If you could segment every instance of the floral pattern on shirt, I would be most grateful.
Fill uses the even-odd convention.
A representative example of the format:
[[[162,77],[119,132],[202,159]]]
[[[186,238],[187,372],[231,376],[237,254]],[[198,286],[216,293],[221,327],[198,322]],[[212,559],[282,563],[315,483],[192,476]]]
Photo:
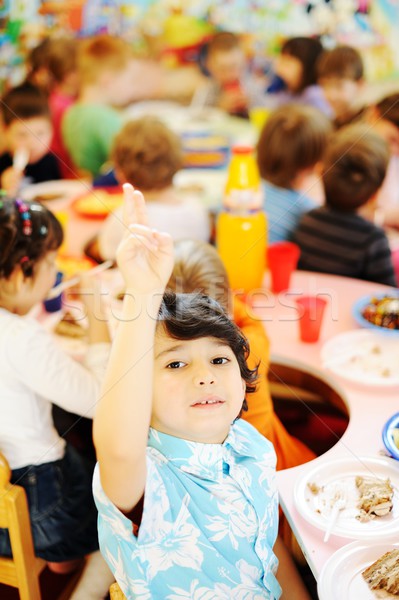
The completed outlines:
[[[137,538],[132,534],[132,522],[113,505],[102,490],[97,466],[94,478],[94,494],[99,514],[99,537],[101,550],[115,577],[128,600],[158,598],[169,600],[231,600],[233,590],[235,600],[277,600],[282,592],[275,576],[277,560],[272,550],[277,535],[278,505],[275,477],[275,454],[271,444],[246,422],[238,420],[232,425],[229,435],[223,444],[202,444],[187,441],[150,429],[147,453],[147,476],[142,520]]]

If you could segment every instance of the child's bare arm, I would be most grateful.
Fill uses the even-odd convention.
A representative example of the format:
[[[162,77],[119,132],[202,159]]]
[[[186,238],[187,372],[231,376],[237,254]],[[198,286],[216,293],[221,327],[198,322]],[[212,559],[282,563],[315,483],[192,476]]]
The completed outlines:
[[[153,349],[157,314],[165,287],[169,279],[173,265],[173,243],[169,235],[155,232],[148,227],[144,200],[140,192],[134,191],[132,186],[124,185],[125,203],[124,220],[127,232],[118,249],[117,260],[125,281],[126,291],[121,319],[115,337],[101,397],[94,421],[94,437],[100,468],[102,486],[111,501],[124,511],[132,510],[144,492],[146,473],[146,450],[152,405]]]
[[[279,561],[279,565],[277,573],[277,578],[282,588],[282,595],[280,600],[311,600],[310,595],[305,586],[300,576],[292,557],[281,538],[278,536],[274,548],[274,552]]]

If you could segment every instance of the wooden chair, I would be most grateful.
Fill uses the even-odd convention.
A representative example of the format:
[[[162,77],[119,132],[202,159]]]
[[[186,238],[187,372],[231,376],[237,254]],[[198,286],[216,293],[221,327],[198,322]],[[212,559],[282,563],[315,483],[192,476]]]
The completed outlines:
[[[21,600],[41,600],[41,595],[39,581],[40,574],[46,566],[46,561],[35,556],[31,531],[30,518],[25,490],[20,486],[10,484],[11,472],[7,460],[0,452],[0,527],[8,529],[12,548],[13,558],[0,557],[0,582],[18,589]],[[81,573],[78,571],[68,582],[58,597],[58,600],[67,600],[70,596]]]
[[[118,583],[114,582],[110,587],[110,600],[126,600],[126,598],[119,586]]]

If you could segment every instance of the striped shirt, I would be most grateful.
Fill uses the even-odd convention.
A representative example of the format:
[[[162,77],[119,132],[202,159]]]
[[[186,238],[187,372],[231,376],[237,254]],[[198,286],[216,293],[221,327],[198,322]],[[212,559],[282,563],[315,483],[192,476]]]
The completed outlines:
[[[292,239],[301,247],[301,255],[297,266],[301,269],[346,276],[393,286],[396,286],[396,282],[388,240],[384,231],[379,227],[355,213],[348,213],[337,211],[327,207],[323,207],[314,209],[302,217]]]
[[[268,182],[263,181],[264,203],[264,207],[268,220],[268,242],[271,243],[284,240],[290,240],[297,226],[302,215],[316,206],[316,203],[310,198],[295,190],[283,188],[275,186]]]

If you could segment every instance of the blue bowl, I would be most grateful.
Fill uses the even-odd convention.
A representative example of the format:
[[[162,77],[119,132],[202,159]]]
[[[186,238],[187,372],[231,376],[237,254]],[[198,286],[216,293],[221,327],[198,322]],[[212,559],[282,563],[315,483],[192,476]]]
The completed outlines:
[[[363,317],[363,311],[368,304],[370,304],[372,299],[382,299],[387,296],[399,299],[399,289],[394,289],[386,292],[372,295],[368,295],[360,298],[356,301],[352,308],[352,315],[356,322],[362,327],[372,329],[381,334],[385,334],[391,336],[399,336],[399,329],[391,329],[373,324]]]
[[[382,432],[382,436],[383,442],[387,450],[392,457],[399,460],[399,449],[396,445],[393,438],[393,429],[399,429],[399,413],[396,413],[387,421],[384,427]]]

